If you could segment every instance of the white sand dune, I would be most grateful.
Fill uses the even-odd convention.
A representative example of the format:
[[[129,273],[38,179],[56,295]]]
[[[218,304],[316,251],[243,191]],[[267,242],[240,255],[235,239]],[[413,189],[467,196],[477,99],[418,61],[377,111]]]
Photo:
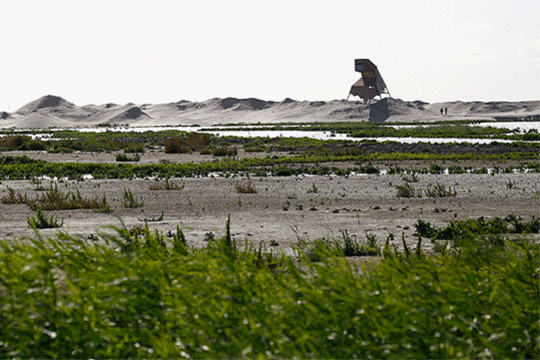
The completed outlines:
[[[154,105],[150,104],[138,105],[130,103],[123,105],[111,104],[78,106],[58,96],[47,95],[25,105],[12,114],[3,112],[0,121],[0,128],[19,128],[82,127],[101,125],[159,126],[178,125],[198,125],[205,126],[217,124],[238,123],[317,122],[346,121],[369,121],[373,122],[396,121],[425,121],[469,119],[483,119],[540,118],[540,101],[506,102],[464,102],[460,101],[436,103],[431,104],[420,101],[408,102],[388,97],[372,104],[366,104],[356,101],[337,100],[329,101],[297,101],[288,98],[281,102],[267,101],[251,98],[246,99],[228,98],[223,99],[215,98],[200,102],[193,102],[184,100],[172,103]],[[440,109],[447,109],[447,116],[441,116]]]

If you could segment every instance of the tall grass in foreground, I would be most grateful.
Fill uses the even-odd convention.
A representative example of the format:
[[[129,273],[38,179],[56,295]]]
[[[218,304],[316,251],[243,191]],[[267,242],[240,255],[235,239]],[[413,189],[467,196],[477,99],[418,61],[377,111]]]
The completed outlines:
[[[0,243],[0,357],[39,358],[374,358],[536,358],[539,350],[539,246],[525,239],[489,247],[481,237],[461,242],[460,247],[434,257],[417,252],[404,255],[385,247],[383,259],[360,272],[343,259],[320,249],[320,262],[312,263],[301,255],[298,259],[270,257],[263,248],[239,250],[231,239],[229,222],[226,235],[200,250],[188,248],[180,228],[169,237],[147,229],[133,234],[121,227],[114,236],[101,235],[101,242],[90,242],[61,232],[53,238]]]

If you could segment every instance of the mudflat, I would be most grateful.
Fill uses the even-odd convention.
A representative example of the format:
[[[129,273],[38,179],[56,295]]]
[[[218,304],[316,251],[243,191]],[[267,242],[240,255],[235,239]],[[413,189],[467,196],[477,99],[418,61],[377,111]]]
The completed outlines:
[[[5,180],[0,183],[0,196],[5,196],[10,188],[32,199],[43,195],[54,182],[62,193],[79,191],[83,197],[105,199],[115,210],[109,213],[99,213],[88,210],[63,210],[45,211],[46,216],[54,216],[63,220],[62,228],[40,230],[41,236],[49,236],[61,231],[91,239],[97,237],[98,233],[111,231],[107,226],[147,227],[164,233],[175,232],[178,225],[184,233],[190,246],[202,247],[211,236],[219,237],[224,234],[227,219],[230,214],[232,238],[241,243],[247,239],[255,244],[262,242],[287,252],[300,239],[314,240],[325,237],[340,239],[343,231],[362,240],[366,234],[376,235],[381,243],[392,233],[397,247],[402,247],[402,235],[413,248],[417,241],[414,224],[420,219],[436,226],[444,226],[454,219],[505,217],[510,214],[529,220],[531,216],[540,216],[540,174],[532,172],[481,174],[417,174],[413,183],[404,175],[390,175],[383,174],[363,174],[344,176],[318,176],[309,175],[282,177],[232,177],[218,176],[168,179],[175,189],[169,190],[154,190],[158,184],[164,184],[164,179],[91,179],[83,181],[61,179]],[[16,238],[37,236],[27,223],[27,218],[36,214],[27,204],[0,204],[0,237],[6,241]],[[28,156],[51,161],[60,161],[51,157],[63,156],[66,161],[113,162],[114,154],[71,154],[63,155],[34,152]],[[161,152],[145,152],[141,162],[179,161],[201,161],[205,159],[199,155],[165,154]],[[425,191],[439,185],[455,192],[455,196],[441,197],[428,197]],[[121,202],[127,188],[143,206],[135,208],[126,208]],[[399,197],[396,185],[411,185],[417,194],[413,197]],[[236,187],[249,185],[254,189],[253,193],[239,193]],[[434,246],[427,240],[421,244],[428,251]],[[385,164],[373,164],[382,168]]]

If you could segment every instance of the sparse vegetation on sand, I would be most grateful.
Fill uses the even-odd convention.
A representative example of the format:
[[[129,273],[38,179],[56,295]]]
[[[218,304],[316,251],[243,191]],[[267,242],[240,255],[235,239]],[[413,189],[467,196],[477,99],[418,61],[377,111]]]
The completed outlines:
[[[74,192],[70,191],[64,193],[58,189],[58,184],[51,182],[49,188],[42,194],[34,198],[30,198],[26,195],[14,190],[9,187],[7,189],[8,193],[1,197],[0,200],[3,204],[27,204],[31,209],[36,211],[43,210],[55,210],[78,209],[90,209],[96,212],[104,213],[108,213],[113,211],[112,207],[108,204],[105,194],[101,199],[98,197],[90,198],[82,196],[78,189]]]
[[[111,212],[112,209],[107,202],[104,194],[101,200],[99,197],[90,198],[82,196],[77,188],[75,192],[69,191],[64,193],[58,189],[57,183],[51,183],[49,189],[39,196],[33,199],[27,199],[27,205],[33,210],[55,210],[78,209],[90,209],[97,212]]]
[[[185,187],[185,183],[183,182],[179,185],[171,181],[170,181],[168,177],[166,177],[164,181],[165,182],[162,182],[157,179],[156,178],[156,182],[150,185],[149,186],[149,190],[157,191],[158,190],[180,190],[184,188]]]
[[[247,184],[237,184],[236,183],[235,188],[238,193],[257,193],[257,189],[256,188],[252,183],[251,181],[248,181]]]
[[[56,217],[51,215],[50,217],[45,216],[42,210],[38,209],[35,217],[27,217],[27,221],[30,227],[36,229],[55,228],[60,228],[63,224],[63,219],[59,219]]]
[[[132,156],[130,156],[121,153],[116,155],[116,161],[119,162],[136,162],[140,161],[140,157],[138,153]]]
[[[124,192],[122,200],[122,205],[126,208],[138,208],[143,206],[144,205],[144,201],[135,197],[135,196],[129,188],[124,188]]]
[[[456,242],[454,248],[430,256],[419,250],[403,252],[393,250],[386,243],[380,260],[360,268],[350,265],[343,256],[324,246],[317,247],[318,262],[313,262],[300,251],[297,258],[276,255],[263,247],[239,246],[231,239],[228,221],[225,235],[198,249],[187,247],[181,229],[169,236],[143,228],[134,232],[118,227],[115,235],[100,235],[98,243],[63,233],[53,237],[1,242],[0,263],[10,265],[0,267],[0,353],[3,357],[34,358],[42,357],[75,358],[347,358],[536,358],[539,350],[538,308],[540,246],[525,238],[492,242],[488,237],[475,235]]]

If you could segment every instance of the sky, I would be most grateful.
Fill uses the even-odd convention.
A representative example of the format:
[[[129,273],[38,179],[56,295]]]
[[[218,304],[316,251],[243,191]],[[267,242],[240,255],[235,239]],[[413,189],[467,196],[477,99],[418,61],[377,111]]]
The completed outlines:
[[[354,58],[367,58],[376,64],[392,96],[407,101],[420,100],[432,103],[447,101],[507,101],[540,100],[540,0],[418,0],[384,1],[345,0],[321,1],[275,0],[269,1],[215,0],[106,0],[1,0],[0,6],[0,111],[14,111],[27,103],[45,95],[57,95],[77,105],[113,103],[159,104],[183,100],[202,101],[213,98],[236,97],[280,101],[288,97],[296,100],[325,101],[346,98],[351,85],[361,76],[354,71]]]

